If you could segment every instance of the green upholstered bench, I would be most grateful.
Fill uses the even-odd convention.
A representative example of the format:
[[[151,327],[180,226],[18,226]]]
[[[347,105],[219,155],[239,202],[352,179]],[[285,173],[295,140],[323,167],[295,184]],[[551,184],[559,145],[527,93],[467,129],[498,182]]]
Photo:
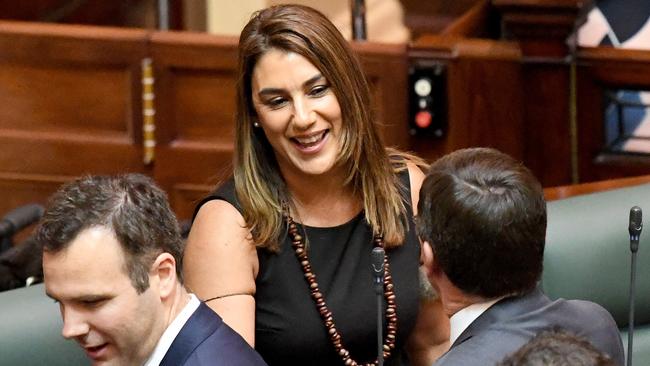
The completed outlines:
[[[623,342],[627,353],[628,300],[630,277],[630,252],[628,228],[630,208],[637,205],[643,209],[646,224],[641,236],[639,250],[637,254],[637,267],[633,361],[634,365],[650,365],[650,184],[595,193],[548,202],[548,224],[542,285],[546,293],[552,298],[584,299],[598,303],[607,309],[613,316],[621,330]]]
[[[30,287],[0,292],[0,365],[43,366],[41,365],[58,366],[90,365],[89,361],[79,346],[73,341],[66,340],[61,336],[62,322],[58,305],[44,294],[44,286],[41,284]]]

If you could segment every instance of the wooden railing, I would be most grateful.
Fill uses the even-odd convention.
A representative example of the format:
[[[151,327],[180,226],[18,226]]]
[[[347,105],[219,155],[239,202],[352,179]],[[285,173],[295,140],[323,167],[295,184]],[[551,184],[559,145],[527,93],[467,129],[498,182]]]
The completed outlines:
[[[633,186],[650,183],[650,175],[646,175],[644,176],[612,179],[587,183],[578,184],[554,187],[551,187],[544,189],[544,195],[547,201],[551,201],[556,200],[573,197],[574,196],[593,193]]]

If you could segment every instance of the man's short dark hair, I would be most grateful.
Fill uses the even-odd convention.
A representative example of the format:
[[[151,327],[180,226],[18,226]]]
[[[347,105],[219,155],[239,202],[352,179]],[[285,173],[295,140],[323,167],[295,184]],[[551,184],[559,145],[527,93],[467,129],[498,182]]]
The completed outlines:
[[[421,188],[418,208],[417,227],[420,238],[431,244],[436,261],[453,284],[466,293],[488,298],[527,292],[535,287],[542,271],[546,226],[546,206],[541,185],[527,168],[511,157],[496,150],[487,148],[470,148],[456,151],[443,157],[432,164]]]
[[[166,194],[148,177],[140,174],[128,174],[117,176],[87,176],[64,185],[50,198],[47,208],[36,233],[36,239],[45,251],[56,253],[66,248],[83,230],[93,227],[106,227],[112,231],[125,253],[127,272],[135,289],[141,294],[150,286],[148,276],[152,263],[158,255],[164,252],[170,253],[176,261],[176,271],[178,278],[182,283],[182,262],[183,246],[176,217],[169,207]]]
[[[615,366],[615,364],[609,357],[598,350],[588,341],[571,333],[557,329],[542,332],[532,339],[513,354],[509,356],[496,366]]]

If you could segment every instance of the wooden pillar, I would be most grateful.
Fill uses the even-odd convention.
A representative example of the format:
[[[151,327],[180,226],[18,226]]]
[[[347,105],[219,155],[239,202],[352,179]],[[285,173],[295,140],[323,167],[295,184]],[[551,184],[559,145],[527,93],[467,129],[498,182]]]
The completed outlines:
[[[500,14],[502,37],[519,42],[522,55],[522,78],[523,112],[525,128],[524,161],[533,171],[545,187],[572,183],[576,178],[574,126],[571,116],[571,50],[566,41],[572,33],[578,17],[578,13],[583,4],[583,0],[492,0],[492,4]]]

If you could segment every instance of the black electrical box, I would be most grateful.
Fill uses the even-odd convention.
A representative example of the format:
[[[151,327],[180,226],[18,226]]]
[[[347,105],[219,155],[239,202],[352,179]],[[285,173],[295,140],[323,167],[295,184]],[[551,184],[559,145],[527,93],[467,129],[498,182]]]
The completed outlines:
[[[441,62],[426,60],[413,60],[409,68],[409,133],[414,136],[423,136],[437,138],[443,138],[447,131],[447,104],[446,65]]]

